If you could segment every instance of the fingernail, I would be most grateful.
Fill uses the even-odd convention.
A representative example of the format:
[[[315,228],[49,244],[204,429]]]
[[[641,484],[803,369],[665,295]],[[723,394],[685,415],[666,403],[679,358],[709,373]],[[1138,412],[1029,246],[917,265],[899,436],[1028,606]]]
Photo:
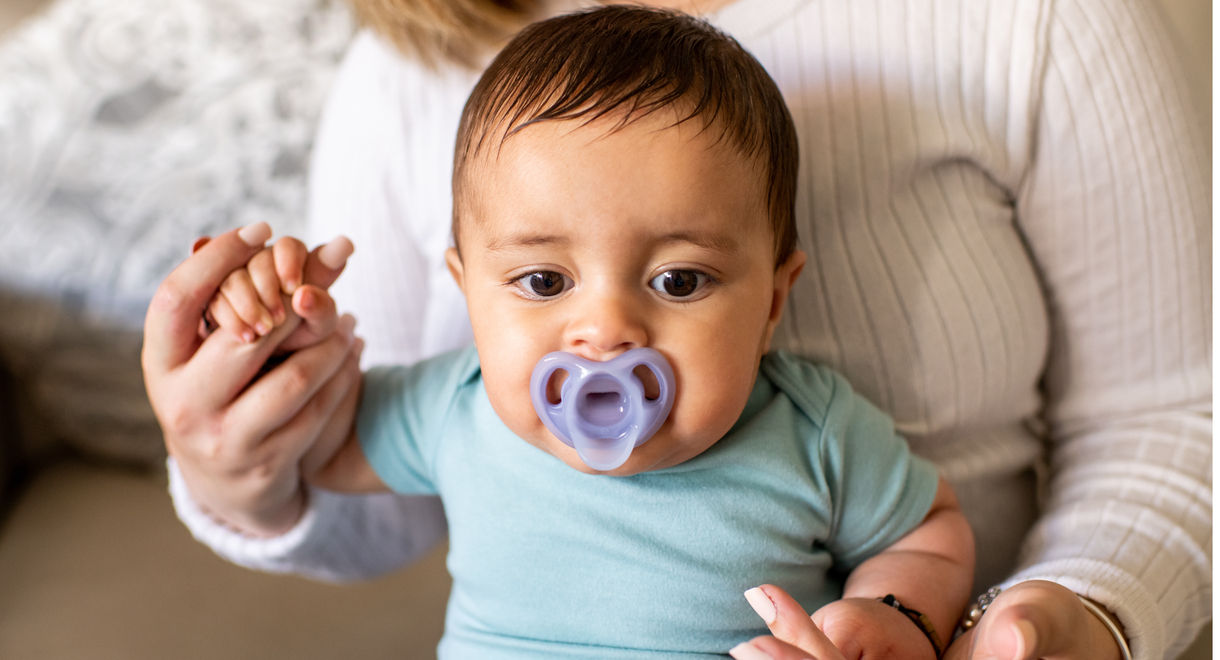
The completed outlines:
[[[344,265],[346,261],[354,251],[354,247],[348,238],[340,236],[320,248],[317,255],[320,262],[326,267],[331,270],[336,270]]]
[[[255,324],[254,329],[259,336],[265,336],[270,333],[273,326],[270,321],[260,320]]]
[[[312,290],[306,289],[301,292],[298,303],[303,311],[310,311],[314,310],[317,304],[317,299],[316,294]]]
[[[1030,621],[1024,620],[1020,620],[1015,623],[1013,631],[1015,638],[1015,646],[1018,658],[1025,658],[1030,656],[1032,650],[1037,648],[1037,631]]]
[[[238,231],[239,238],[248,245],[252,247],[263,247],[272,234],[270,226],[265,222],[257,222],[243,228]]]
[[[356,324],[356,319],[349,314],[345,314],[340,320],[339,328],[342,333],[350,338],[354,339],[354,331]]]
[[[242,330],[241,337],[245,343],[252,343],[256,341],[257,337],[253,331],[249,329]]]
[[[736,660],[772,660],[771,656],[765,652],[747,642],[738,645],[729,651],[729,655]]]
[[[772,624],[775,620],[777,615],[776,609],[774,604],[761,588],[755,587],[744,592],[745,597],[752,608],[761,619],[768,625]]]

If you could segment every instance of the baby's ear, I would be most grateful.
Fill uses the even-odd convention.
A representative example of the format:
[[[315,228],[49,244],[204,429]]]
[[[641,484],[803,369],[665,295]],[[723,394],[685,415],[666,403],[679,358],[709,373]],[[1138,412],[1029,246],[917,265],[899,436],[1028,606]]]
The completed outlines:
[[[464,290],[464,273],[463,266],[460,255],[456,247],[451,247],[447,249],[445,257],[449,271],[460,289]]]
[[[775,269],[771,305],[764,341],[762,348],[764,352],[769,349],[773,334],[782,316],[790,290],[795,283],[807,261],[807,254],[798,249],[793,251],[789,257]]]

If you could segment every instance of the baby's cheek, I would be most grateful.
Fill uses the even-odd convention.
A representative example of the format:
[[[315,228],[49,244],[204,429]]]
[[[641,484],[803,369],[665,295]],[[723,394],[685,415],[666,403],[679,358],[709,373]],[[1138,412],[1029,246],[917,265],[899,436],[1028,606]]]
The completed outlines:
[[[738,377],[722,373],[697,376],[687,381],[679,390],[671,416],[674,433],[680,437],[701,438],[708,447],[728,432],[740,416],[750,393],[752,379],[744,382]]]

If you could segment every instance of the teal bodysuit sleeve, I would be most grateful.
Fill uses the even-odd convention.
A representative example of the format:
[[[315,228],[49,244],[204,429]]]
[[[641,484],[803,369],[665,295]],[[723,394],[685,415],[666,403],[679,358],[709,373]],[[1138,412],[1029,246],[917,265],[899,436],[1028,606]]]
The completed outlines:
[[[407,494],[432,494],[436,493],[434,464],[435,455],[444,439],[451,409],[464,389],[479,374],[477,353],[471,348],[439,356],[413,365],[375,368],[365,373],[357,424],[357,434],[366,459],[384,483],[396,492]]]
[[[828,368],[782,353],[767,355],[762,365],[769,377],[780,385],[815,424],[810,457],[823,475],[832,509],[830,534],[824,541],[839,567],[847,569],[884,550],[921,523],[930,509],[939,484],[939,475],[934,464],[913,454],[905,440],[897,434],[891,418],[853,390],[845,378]]]

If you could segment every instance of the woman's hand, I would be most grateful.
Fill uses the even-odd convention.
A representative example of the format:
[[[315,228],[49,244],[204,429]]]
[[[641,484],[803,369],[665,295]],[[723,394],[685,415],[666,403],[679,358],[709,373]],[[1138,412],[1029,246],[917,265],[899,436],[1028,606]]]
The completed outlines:
[[[1075,593],[1058,584],[1045,581],[1027,581],[1006,589],[991,604],[977,625],[952,643],[944,656],[946,660],[1119,660],[1120,654],[1116,642],[1104,624],[1084,607]],[[845,657],[794,600],[778,587],[765,585],[750,594],[751,604],[768,625],[773,635],[756,638],[733,649],[729,654],[738,660],[793,660],[813,658],[817,660],[840,660]]]
[[[1113,636],[1099,619],[1086,609],[1075,593],[1056,583],[1045,581],[1027,581],[1013,586],[1000,593],[990,605],[976,626],[955,641],[945,655],[946,660],[979,660],[985,658],[998,658],[1006,660],[1118,660],[1121,654]]]
[[[732,649],[729,655],[740,660],[782,659],[851,660],[862,658],[884,658],[896,660],[924,660],[936,657],[935,649],[919,628],[896,609],[875,599],[850,598],[834,601],[824,606],[811,616],[784,590],[773,585],[764,585],[746,592],[747,600],[772,631],[772,636],[761,636]]]
[[[846,660],[844,656],[796,601],[782,589],[773,585],[764,585],[746,592],[746,597],[752,607],[772,632],[770,636],[764,635],[738,645],[729,651],[730,656],[738,660]]]
[[[333,300],[318,287],[302,287],[293,298],[295,317],[251,344],[229,331],[200,336],[199,325],[205,309],[226,277],[262,249],[271,231],[263,222],[209,240],[167,277],[153,297],[146,319],[142,362],[149,398],[165,436],[167,447],[197,503],[220,521],[252,535],[274,535],[287,530],[299,519],[305,504],[300,470],[324,463],[346,437],[349,429],[341,421],[353,417],[358,397],[360,342],[353,337],[354,318],[337,316]],[[296,352],[262,376],[258,374],[279,344],[304,323],[319,342]],[[338,272],[327,268],[320,286],[329,286]]]

